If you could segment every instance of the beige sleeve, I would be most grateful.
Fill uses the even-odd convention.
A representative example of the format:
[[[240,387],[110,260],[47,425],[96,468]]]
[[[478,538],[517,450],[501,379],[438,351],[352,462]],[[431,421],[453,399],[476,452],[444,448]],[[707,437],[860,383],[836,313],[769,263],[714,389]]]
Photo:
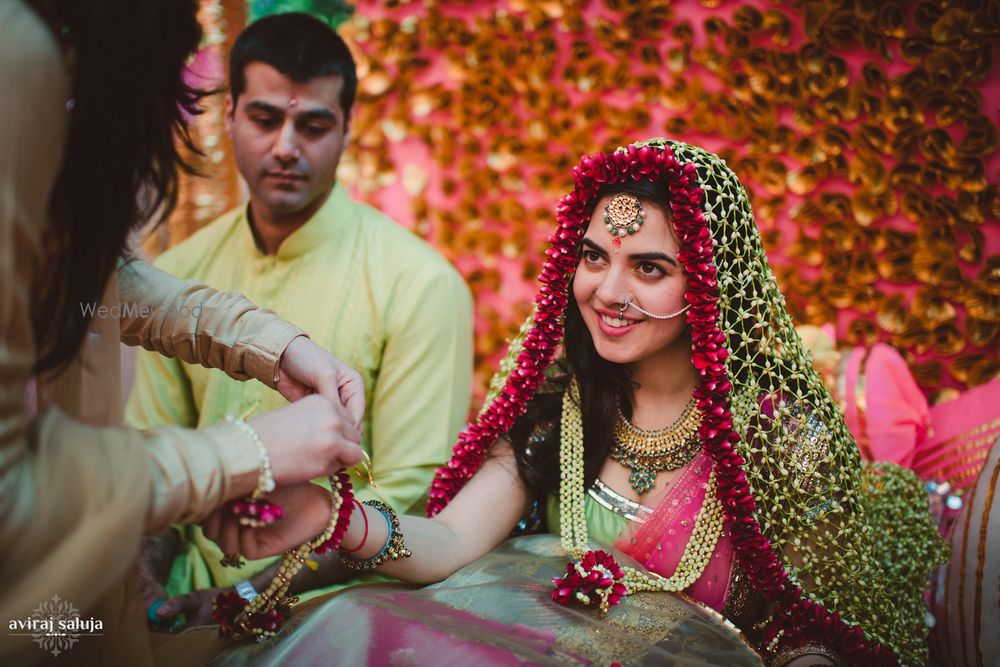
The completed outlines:
[[[238,380],[257,379],[273,389],[281,353],[292,339],[305,333],[268,310],[260,308],[237,292],[222,292],[194,282],[181,280],[139,260],[123,262],[118,271],[122,342],[185,361],[223,370],[229,376]]]

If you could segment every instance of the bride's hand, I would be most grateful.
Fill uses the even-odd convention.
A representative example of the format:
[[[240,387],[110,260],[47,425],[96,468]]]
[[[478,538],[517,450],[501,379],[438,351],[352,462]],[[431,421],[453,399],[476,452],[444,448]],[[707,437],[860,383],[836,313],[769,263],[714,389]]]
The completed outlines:
[[[240,554],[249,559],[257,559],[277,555],[315,538],[325,531],[331,517],[331,494],[326,488],[308,482],[277,488],[265,498],[282,506],[285,511],[284,517],[265,527],[256,528],[240,525],[238,518],[229,513],[224,507],[216,510],[203,521],[202,525],[205,536],[219,544],[224,554]]]

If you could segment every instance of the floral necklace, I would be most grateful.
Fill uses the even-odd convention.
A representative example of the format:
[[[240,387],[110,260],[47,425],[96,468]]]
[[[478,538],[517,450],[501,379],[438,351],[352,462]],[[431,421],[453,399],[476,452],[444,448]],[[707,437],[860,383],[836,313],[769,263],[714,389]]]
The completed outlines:
[[[574,599],[588,605],[595,602],[603,614],[629,592],[642,591],[682,591],[694,583],[701,575],[708,563],[720,536],[724,517],[722,505],[718,499],[714,469],[710,474],[703,504],[696,518],[694,529],[673,575],[667,577],[620,566],[608,552],[590,549],[584,509],[584,448],[583,427],[578,384],[574,377],[563,399],[561,426],[560,465],[561,545],[577,562],[568,563],[566,578],[555,578],[552,598],[561,604],[567,604]]]

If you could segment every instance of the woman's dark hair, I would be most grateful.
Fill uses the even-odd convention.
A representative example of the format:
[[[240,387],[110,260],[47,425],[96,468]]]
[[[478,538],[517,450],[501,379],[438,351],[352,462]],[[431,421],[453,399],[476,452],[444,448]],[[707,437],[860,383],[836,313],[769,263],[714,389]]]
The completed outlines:
[[[293,82],[304,83],[321,76],[338,75],[342,78],[340,101],[345,120],[349,117],[357,89],[357,78],[355,62],[345,42],[329,25],[314,17],[303,13],[286,13],[264,17],[251,24],[238,37],[231,52],[229,66],[230,90],[234,105],[246,88],[245,69],[251,62],[261,62],[271,66]]]
[[[164,220],[177,202],[178,169],[192,172],[178,150],[178,143],[197,154],[186,128],[186,117],[197,112],[202,93],[184,82],[182,68],[200,43],[201,30],[196,18],[196,0],[56,0],[51,7],[68,32],[72,51],[72,101],[64,158],[49,200],[49,228],[45,234],[44,267],[37,277],[31,315],[37,351],[36,373],[60,370],[74,358],[81,345],[93,313],[85,305],[99,301],[118,260],[123,256],[129,232],[155,216]]]
[[[588,487],[595,481],[610,452],[619,405],[626,417],[631,417],[631,392],[636,386],[625,367],[605,360],[598,354],[574,296],[571,281],[565,317],[564,360],[552,369],[549,379],[528,404],[526,412],[515,424],[508,434],[515,453],[518,469],[529,490],[532,499],[541,502],[551,493],[557,490],[560,478],[559,461],[560,427],[562,398],[571,377],[575,376],[579,382],[585,446],[584,484]],[[593,213],[593,208],[602,197],[620,193],[632,194],[648,205],[656,205],[671,221],[669,196],[665,184],[647,181],[628,181],[602,187],[592,201],[588,219]]]

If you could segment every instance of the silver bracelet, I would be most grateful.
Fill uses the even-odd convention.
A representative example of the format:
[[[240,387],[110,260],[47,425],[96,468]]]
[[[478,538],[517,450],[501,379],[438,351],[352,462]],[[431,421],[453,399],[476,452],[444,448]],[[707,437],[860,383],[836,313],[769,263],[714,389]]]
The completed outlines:
[[[269,456],[266,448],[256,431],[245,421],[227,415],[226,420],[241,429],[258,450],[259,462],[259,473],[257,485],[251,496],[251,500],[257,500],[264,494],[274,490],[275,484]]]
[[[246,599],[248,603],[253,601],[259,594],[258,592],[252,584],[250,580],[244,579],[245,580],[240,580],[235,583],[234,587],[237,593],[241,598]]]

